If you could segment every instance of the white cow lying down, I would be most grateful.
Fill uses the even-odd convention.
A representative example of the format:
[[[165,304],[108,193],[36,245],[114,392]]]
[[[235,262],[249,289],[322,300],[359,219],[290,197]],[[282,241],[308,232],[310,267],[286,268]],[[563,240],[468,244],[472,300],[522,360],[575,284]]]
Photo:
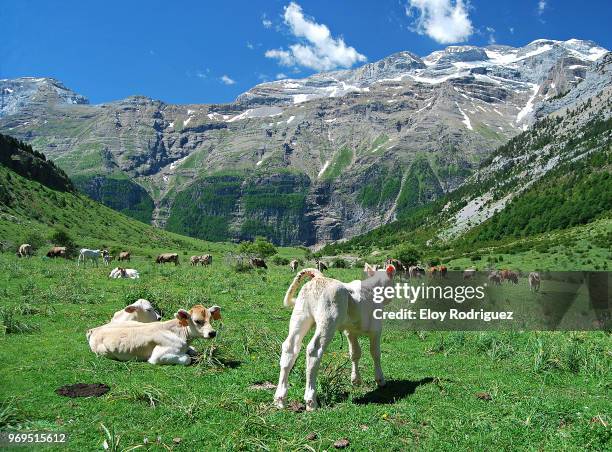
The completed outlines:
[[[139,272],[134,269],[130,269],[118,267],[112,270],[109,275],[109,278],[117,279],[118,278],[125,278],[138,279],[139,277]]]
[[[357,338],[361,335],[367,335],[370,340],[370,351],[374,363],[376,383],[384,387],[385,381],[381,366],[380,340],[382,327],[382,320],[374,318],[373,313],[375,305],[370,297],[361,298],[362,287],[385,285],[392,281],[396,268],[390,264],[385,271],[368,271],[370,278],[364,281],[357,280],[347,283],[326,277],[318,269],[310,268],[299,271],[285,295],[284,302],[285,307],[293,307],[289,328],[289,334],[282,346],[279,381],[275,395],[275,404],[280,408],[284,408],[286,400],[288,376],[300,351],[302,340],[311,327],[315,324],[315,332],[307,347],[306,356],[306,388],[304,398],[307,410],[315,410],[318,405],[316,395],[316,379],[323,353],[337,330],[343,330],[348,339],[349,353],[352,363],[352,383],[359,384],[361,380],[358,367],[361,351]],[[302,281],[307,278],[312,279],[304,285],[294,302],[294,295]]]
[[[215,306],[208,309],[201,305],[195,305],[188,311],[181,309],[175,315],[175,319],[162,322],[146,323],[131,321],[108,324],[88,331],[87,337],[91,350],[98,355],[122,361],[134,360],[147,361],[152,364],[176,364],[189,365],[191,361],[189,344],[192,339],[199,337],[210,339],[216,337],[216,332],[209,321],[221,319],[221,307]]]
[[[148,323],[161,320],[161,316],[155,310],[150,302],[145,299],[138,299],[137,301],[119,311],[115,312],[110,323],[133,321],[144,323]]]

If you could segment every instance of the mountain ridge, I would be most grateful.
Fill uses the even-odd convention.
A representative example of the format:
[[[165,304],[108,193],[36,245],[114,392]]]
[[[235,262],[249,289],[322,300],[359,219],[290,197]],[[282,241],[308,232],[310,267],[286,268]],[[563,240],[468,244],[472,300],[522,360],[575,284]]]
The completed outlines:
[[[79,188],[100,201],[100,193],[113,193],[119,179],[122,192],[137,203],[138,218],[156,225],[177,228],[183,222],[196,221],[198,228],[186,225],[190,234],[203,238],[246,239],[256,234],[282,237],[280,244],[319,244],[351,237],[393,220],[414,202],[424,203],[458,188],[481,160],[539,118],[551,114],[553,101],[562,106],[593,95],[610,76],[608,70],[598,73],[606,50],[589,41],[537,40],[521,48],[497,45],[484,47],[452,46],[421,58],[407,51],[349,70],[321,73],[301,80],[284,80],[257,85],[229,104],[173,105],[140,96],[89,106],[68,95],[60,106],[61,96],[22,107],[18,112],[0,117],[0,130],[28,142],[52,158],[76,181]],[[213,205],[220,200],[208,181],[232,171],[234,207],[221,211]],[[219,229],[188,218],[199,212],[213,224],[226,226],[221,238]],[[297,220],[299,234],[289,233],[286,225]],[[289,193],[299,194],[299,209]],[[150,213],[141,210],[143,205],[154,205]],[[133,206],[121,205],[127,213]],[[253,202],[254,197],[268,202]],[[184,206],[174,205],[178,198]]]

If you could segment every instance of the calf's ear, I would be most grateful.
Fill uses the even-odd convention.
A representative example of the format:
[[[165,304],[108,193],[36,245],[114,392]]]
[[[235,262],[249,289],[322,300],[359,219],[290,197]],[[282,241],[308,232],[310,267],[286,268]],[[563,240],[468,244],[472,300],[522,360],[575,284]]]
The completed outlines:
[[[208,309],[209,312],[211,316],[214,320],[218,320],[221,319],[221,309],[220,307],[215,305]]]
[[[175,315],[176,318],[180,320],[188,320],[191,316],[189,312],[183,309],[180,309]]]
[[[139,309],[135,306],[127,306],[124,310],[125,312],[130,313],[136,312]]]

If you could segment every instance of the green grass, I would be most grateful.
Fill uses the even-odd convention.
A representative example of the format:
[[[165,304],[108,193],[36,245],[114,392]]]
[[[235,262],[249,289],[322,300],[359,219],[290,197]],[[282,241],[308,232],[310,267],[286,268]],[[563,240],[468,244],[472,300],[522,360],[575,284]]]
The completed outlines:
[[[353,158],[353,150],[349,148],[344,147],[339,150],[334,156],[330,164],[326,169],[322,175],[322,179],[327,180],[333,180],[342,174],[343,170],[348,167],[351,163]]]
[[[354,389],[350,385],[346,341],[337,334],[324,358],[319,383],[322,408],[313,414],[272,409],[272,391],[252,389],[253,384],[264,381],[277,382],[280,345],[286,334],[290,312],[282,308],[283,293],[294,275],[285,267],[235,274],[223,262],[223,253],[215,253],[212,267],[156,266],[146,257],[138,254],[130,265],[142,271],[140,281],[107,279],[108,268],[77,268],[74,261],[31,259],[19,260],[11,254],[0,254],[0,296],[3,307],[14,311],[14,321],[32,329],[0,336],[0,424],[1,429],[66,431],[70,433],[69,450],[91,450],[100,448],[104,439],[102,424],[120,438],[119,449],[142,444],[146,436],[152,444],[157,437],[174,450],[263,449],[267,450],[330,449],[335,440],[348,437],[353,450],[481,450],[485,449],[602,450],[610,447],[610,420],[610,336],[603,333],[470,333],[412,332],[388,328],[383,334],[382,351],[385,374],[400,398],[391,404],[366,403],[374,391],[373,370],[365,342],[361,368],[365,384]],[[179,308],[199,303],[222,305],[223,323],[217,325],[220,335],[213,341],[196,340],[194,347],[213,355],[193,366],[152,366],[146,363],[122,363],[94,356],[89,349],[84,334],[86,329],[108,321],[112,313],[141,296],[154,301],[168,319]],[[54,394],[57,387],[78,382],[109,384],[111,391],[101,398],[69,399]],[[304,388],[304,358],[303,351],[290,378],[289,401],[301,401]],[[328,274],[346,281],[360,275],[358,269],[332,270]],[[489,393],[492,401],[478,399],[477,392]],[[286,257],[298,256],[293,250],[281,250]],[[306,435],[315,431],[318,439],[308,442]]]

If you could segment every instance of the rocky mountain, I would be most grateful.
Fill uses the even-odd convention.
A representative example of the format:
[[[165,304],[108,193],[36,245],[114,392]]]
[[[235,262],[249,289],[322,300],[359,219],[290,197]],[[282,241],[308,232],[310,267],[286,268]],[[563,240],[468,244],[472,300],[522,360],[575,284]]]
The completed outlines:
[[[351,70],[322,73],[303,79],[282,80],[258,85],[228,104],[194,105],[173,105],[141,96],[93,106],[52,79],[1,80],[0,132],[25,140],[57,162],[70,175],[81,190],[113,207],[170,230],[212,240],[243,239],[263,234],[282,244],[318,244],[351,237],[393,220],[403,213],[457,189],[492,151],[529,127],[536,119],[601,91],[610,81],[610,73],[603,69],[606,50],[589,41],[537,40],[521,48],[495,45],[486,47],[452,46],[422,58],[405,51]]]

